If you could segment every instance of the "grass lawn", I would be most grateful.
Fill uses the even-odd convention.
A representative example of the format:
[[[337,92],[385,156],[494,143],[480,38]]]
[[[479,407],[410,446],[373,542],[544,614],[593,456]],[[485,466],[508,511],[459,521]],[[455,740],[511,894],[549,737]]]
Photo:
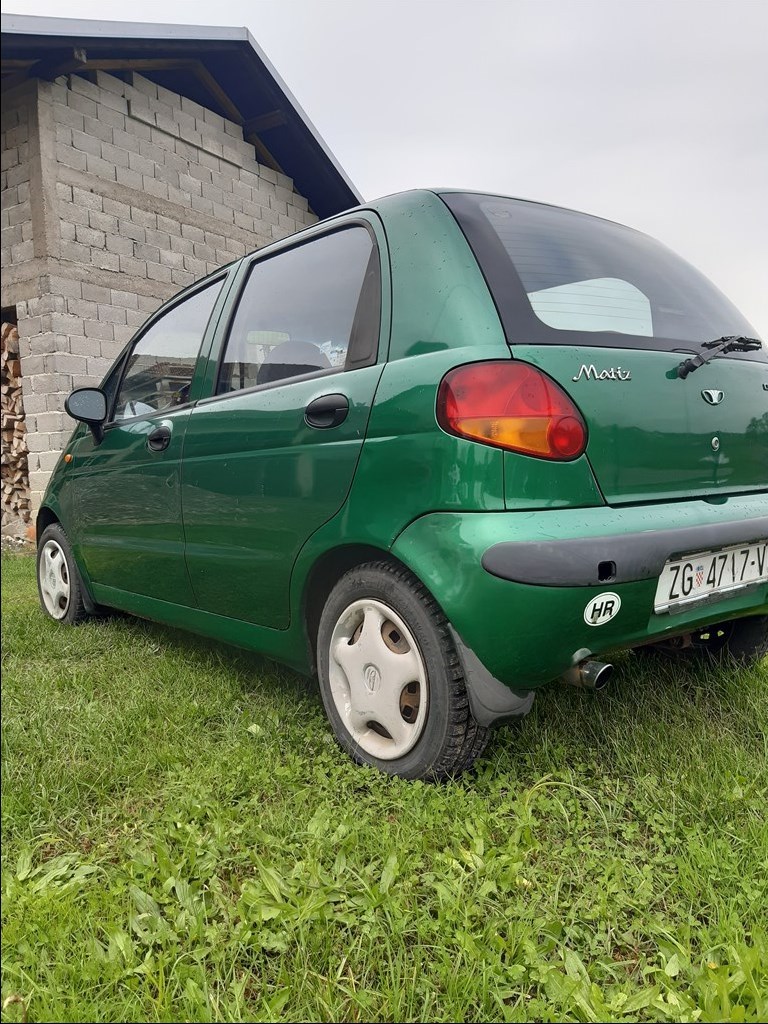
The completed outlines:
[[[768,666],[742,672],[622,660],[609,692],[596,695],[554,686],[542,695],[522,726],[498,731],[475,772],[447,786],[402,782],[353,765],[332,742],[316,686],[255,656],[138,620],[117,617],[73,629],[55,625],[38,610],[32,558],[8,555],[3,562],[2,779],[3,997],[22,996],[32,1021],[766,1021],[768,1009]],[[2,1020],[21,1021],[24,1007],[12,1002]]]

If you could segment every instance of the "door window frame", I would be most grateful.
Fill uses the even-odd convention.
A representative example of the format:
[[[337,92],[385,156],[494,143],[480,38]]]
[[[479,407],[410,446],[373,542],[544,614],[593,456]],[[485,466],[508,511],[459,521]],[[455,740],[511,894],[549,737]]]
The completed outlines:
[[[158,308],[138,330],[103,379],[102,383],[114,372],[119,372],[119,380],[110,401],[106,420],[102,429],[107,430],[140,420],[152,419],[157,416],[164,417],[193,407],[198,401],[201,383],[200,376],[202,357],[210,334],[215,330],[226,300],[234,273],[237,264],[230,264],[187,287]],[[210,315],[203,331],[190,385],[190,397],[186,402],[171,409],[155,410],[137,416],[114,419],[114,413],[118,398],[123,385],[131,353],[149,330],[153,328],[162,318],[184,302],[214,284],[221,280],[221,286],[214,302]]]
[[[356,212],[354,216],[322,223],[267,247],[242,260],[229,286],[226,305],[212,338],[211,350],[207,354],[208,365],[202,392],[196,404],[204,405],[258,392],[267,391],[308,380],[346,373],[384,361],[388,351],[391,321],[391,276],[386,238],[379,220],[371,211]],[[262,262],[351,227],[362,227],[367,230],[373,246],[372,251],[378,256],[379,284],[379,326],[378,341],[368,360],[348,366],[332,367],[217,395],[216,390],[227,345],[241,299],[248,284],[252,268]],[[353,335],[362,311],[357,307],[352,328]]]

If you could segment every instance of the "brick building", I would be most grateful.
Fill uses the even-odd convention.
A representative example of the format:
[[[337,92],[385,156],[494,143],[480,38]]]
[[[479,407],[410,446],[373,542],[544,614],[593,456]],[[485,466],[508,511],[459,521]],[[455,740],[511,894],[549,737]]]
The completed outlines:
[[[3,430],[3,532],[20,532],[33,514],[72,425],[62,407],[71,388],[98,381],[145,318],[180,288],[237,257],[359,202],[360,196],[247,30],[82,21],[3,15],[2,24],[2,210]]]

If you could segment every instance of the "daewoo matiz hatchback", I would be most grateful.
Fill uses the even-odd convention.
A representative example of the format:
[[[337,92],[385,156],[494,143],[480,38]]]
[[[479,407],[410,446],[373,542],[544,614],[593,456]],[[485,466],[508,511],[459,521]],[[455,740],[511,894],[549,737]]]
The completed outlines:
[[[222,269],[169,301],[139,331],[98,388],[77,389],[68,399],[67,412],[80,422],[56,468],[37,520],[39,596],[49,616],[73,624],[105,607],[121,609],[259,651],[317,676],[329,721],[340,744],[354,759],[409,778],[444,778],[467,768],[482,751],[492,724],[527,713],[537,689],[555,678],[599,688],[611,669],[602,659],[618,649],[655,644],[680,657],[730,656],[745,663],[765,655],[768,629],[768,354],[748,322],[703,276],[652,239],[614,223],[561,208],[484,194],[418,191],[390,197],[333,218]]]

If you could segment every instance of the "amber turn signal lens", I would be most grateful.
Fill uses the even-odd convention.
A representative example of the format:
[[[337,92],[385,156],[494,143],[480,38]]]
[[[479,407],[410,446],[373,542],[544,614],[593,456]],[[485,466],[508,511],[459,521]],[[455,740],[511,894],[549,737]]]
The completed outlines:
[[[67,453],[64,457],[64,462],[68,464],[72,462],[73,460],[73,456],[71,453]]]

